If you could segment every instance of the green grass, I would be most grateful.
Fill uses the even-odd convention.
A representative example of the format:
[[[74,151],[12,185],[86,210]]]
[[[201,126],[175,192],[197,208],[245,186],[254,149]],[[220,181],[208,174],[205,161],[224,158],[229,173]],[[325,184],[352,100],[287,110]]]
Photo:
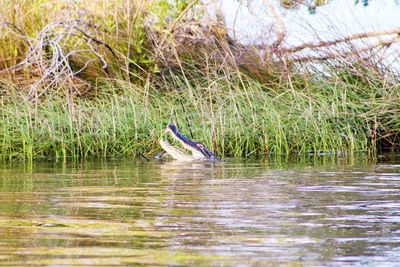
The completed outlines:
[[[380,96],[365,93],[358,94],[348,85],[335,83],[313,84],[302,90],[283,90],[268,88],[251,79],[220,80],[211,83],[205,79],[190,83],[182,77],[176,76],[174,83],[175,89],[168,92],[148,86],[138,86],[120,81],[108,81],[99,86],[97,96],[90,98],[76,98],[69,101],[59,96],[49,96],[38,103],[24,101],[22,97],[14,96],[1,105],[0,136],[0,152],[2,158],[28,158],[53,157],[62,158],[113,157],[136,156],[140,154],[150,156],[159,151],[158,141],[166,125],[171,122],[177,123],[183,133],[190,137],[192,131],[194,139],[205,143],[219,156],[243,157],[271,153],[278,155],[305,154],[311,152],[338,152],[373,151],[376,141],[371,133],[371,123],[377,123],[381,129],[399,127],[399,117],[396,113],[400,107],[398,99],[399,89],[382,90]]]

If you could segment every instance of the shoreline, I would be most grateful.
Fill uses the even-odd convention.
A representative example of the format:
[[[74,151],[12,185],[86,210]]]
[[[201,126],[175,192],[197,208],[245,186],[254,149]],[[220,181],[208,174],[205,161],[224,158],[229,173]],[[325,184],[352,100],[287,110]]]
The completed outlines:
[[[37,103],[25,101],[20,97],[1,103],[1,115],[0,152],[2,158],[70,157],[75,158],[133,156],[156,154],[160,149],[158,141],[168,123],[173,122],[177,124],[182,132],[186,134],[193,133],[193,139],[203,143],[221,157],[246,157],[259,154],[294,155],[308,153],[367,151],[369,153],[380,151],[386,143],[381,143],[377,138],[385,133],[375,133],[375,139],[371,132],[371,123],[374,122],[387,132],[393,131],[388,127],[396,127],[396,120],[388,120],[388,118],[398,119],[395,112],[399,104],[385,94],[385,101],[380,97],[365,98],[365,93],[358,95],[346,88],[327,84],[310,86],[307,91],[279,90],[264,87],[255,80],[247,80],[243,89],[243,82],[206,86],[206,84],[186,88],[181,83],[179,93],[162,92],[155,88],[146,89],[132,84],[122,83],[110,83],[108,88],[97,88],[104,91],[104,95],[93,98],[76,98],[70,102],[59,96],[47,97]]]

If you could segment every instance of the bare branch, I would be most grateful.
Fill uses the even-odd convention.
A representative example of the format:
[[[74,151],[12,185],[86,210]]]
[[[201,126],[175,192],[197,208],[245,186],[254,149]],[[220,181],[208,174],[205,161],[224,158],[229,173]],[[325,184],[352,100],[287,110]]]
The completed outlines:
[[[396,37],[388,40],[382,40],[380,41],[365,47],[350,51],[342,51],[344,52],[336,51],[332,52],[332,51],[327,52],[323,55],[312,56],[303,56],[297,57],[295,56],[289,59],[296,61],[307,61],[324,60],[340,58],[351,56],[357,54],[361,54],[372,50],[376,48],[382,48],[387,47],[395,43],[399,43],[400,41],[400,37]]]
[[[400,34],[400,28],[393,28],[395,29],[391,29],[382,31],[376,31],[363,33],[359,33],[339,38],[335,40],[328,41],[312,42],[305,43],[298,46],[293,47],[289,48],[283,48],[278,50],[278,52],[283,53],[293,53],[298,52],[306,48],[314,49],[317,48],[331,46],[336,45],[340,43],[346,42],[354,40],[374,37],[383,36],[387,35]]]
[[[116,54],[109,44],[106,43],[92,36],[91,36],[87,33],[81,29],[77,27],[74,27],[74,29],[78,31],[84,35],[84,36],[90,40],[94,41],[95,43],[100,44],[106,47],[112,54],[115,58],[118,58]]]

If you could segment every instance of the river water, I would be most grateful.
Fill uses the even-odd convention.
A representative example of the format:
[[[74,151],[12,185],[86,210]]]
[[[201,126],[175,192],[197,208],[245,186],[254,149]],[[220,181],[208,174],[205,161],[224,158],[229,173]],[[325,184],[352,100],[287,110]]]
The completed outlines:
[[[268,159],[241,161],[228,159],[220,163],[143,162],[132,159],[70,163],[36,162],[32,164],[11,162],[0,164],[0,266],[138,266],[306,266],[400,266],[400,156],[391,154],[381,156],[374,163],[362,156],[351,159],[331,156],[279,161]]]

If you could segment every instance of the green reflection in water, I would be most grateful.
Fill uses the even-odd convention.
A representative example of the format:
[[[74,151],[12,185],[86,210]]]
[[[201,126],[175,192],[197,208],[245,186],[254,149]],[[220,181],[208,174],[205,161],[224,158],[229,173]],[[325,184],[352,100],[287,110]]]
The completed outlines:
[[[286,161],[251,160],[245,161],[227,160],[219,164],[203,163],[152,162],[146,163],[131,160],[101,161],[65,164],[59,163],[35,163],[27,166],[21,163],[11,163],[0,166],[0,265],[150,265],[200,265],[221,266],[288,265],[292,266],[352,263],[392,263],[398,261],[400,240],[396,237],[400,231],[400,203],[398,199],[400,162],[395,154],[385,159],[385,163],[371,163],[366,157],[349,159],[342,156],[322,157],[313,157]]]

